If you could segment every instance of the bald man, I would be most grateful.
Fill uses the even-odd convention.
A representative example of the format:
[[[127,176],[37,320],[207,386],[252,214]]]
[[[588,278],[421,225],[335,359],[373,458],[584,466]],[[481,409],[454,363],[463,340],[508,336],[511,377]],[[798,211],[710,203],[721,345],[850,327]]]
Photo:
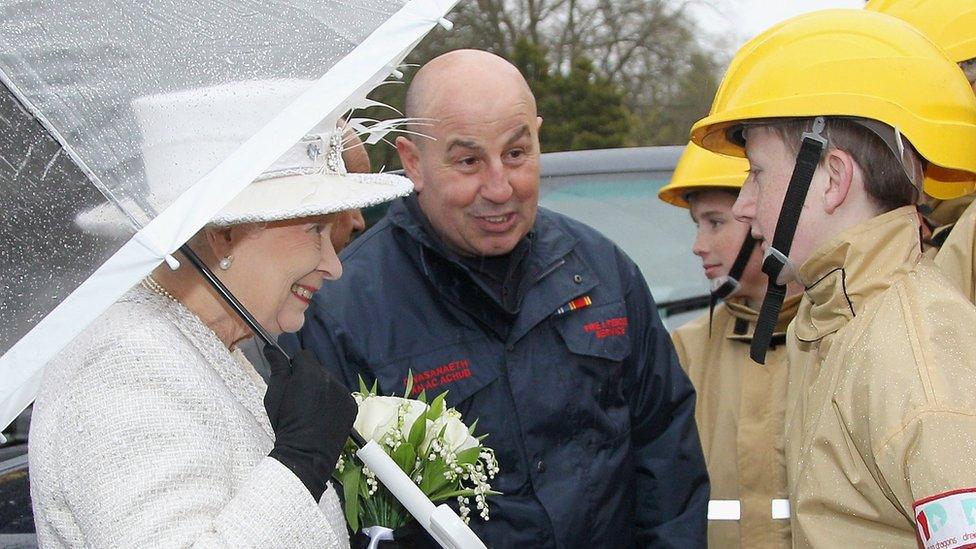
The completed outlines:
[[[415,394],[424,389],[429,398],[447,391],[446,401],[489,437],[484,441],[496,451],[501,470],[491,487],[503,494],[489,498],[490,521],[472,513],[471,527],[491,547],[704,547],[708,482],[694,419],[694,391],[679,365],[643,277],[634,263],[607,239],[583,224],[538,207],[540,120],[535,101],[522,75],[507,61],[482,51],[460,50],[436,58],[418,72],[408,92],[407,116],[430,119],[431,125],[417,126],[427,137],[399,137],[396,148],[417,193],[392,204],[386,217],[345,250],[343,278],[328,284],[312,302],[299,346],[312,350],[354,390],[360,376],[388,395],[402,395],[411,372]],[[298,348],[294,336],[286,344]]]

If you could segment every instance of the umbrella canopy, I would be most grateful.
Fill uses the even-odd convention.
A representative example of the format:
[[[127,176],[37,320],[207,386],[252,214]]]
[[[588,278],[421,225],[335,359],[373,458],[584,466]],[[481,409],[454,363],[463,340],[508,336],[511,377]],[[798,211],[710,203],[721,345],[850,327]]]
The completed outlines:
[[[34,399],[45,365],[86,326],[162,261],[174,262],[172,254],[250,182],[315,126],[336,120],[350,108],[363,104],[366,94],[389,76],[423,35],[443,20],[457,0],[323,0],[208,2],[185,0],[143,1],[34,0],[0,2],[0,187],[5,205],[0,216],[0,427],[6,426]],[[171,124],[173,133],[234,136],[224,151],[182,168],[181,177],[167,180],[165,189],[148,182],[136,105],[141,98],[192,90],[228,87],[250,93],[246,82],[286,82],[291,94],[284,103],[248,113],[249,131],[239,131],[240,118],[232,116],[185,117],[161,111],[154,116]],[[133,227],[127,236],[82,231],[75,220],[107,200],[116,205]]]

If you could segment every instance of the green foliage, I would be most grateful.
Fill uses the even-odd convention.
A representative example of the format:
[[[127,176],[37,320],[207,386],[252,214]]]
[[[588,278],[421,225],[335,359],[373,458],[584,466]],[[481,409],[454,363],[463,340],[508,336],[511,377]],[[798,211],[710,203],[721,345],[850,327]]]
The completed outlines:
[[[409,432],[408,439],[408,443],[412,445],[415,448],[419,448],[426,435],[426,420],[427,416],[425,413],[415,421]]]
[[[405,389],[404,398],[410,398],[413,387],[414,382],[413,381],[412,370],[408,370],[408,375]]]
[[[440,394],[430,403],[430,407],[427,413],[427,418],[432,420],[443,415],[445,408],[445,400],[447,393],[446,391]]]
[[[720,81],[720,66],[715,60],[702,53],[696,53],[689,57],[686,65],[678,66],[664,78],[645,89],[646,97],[635,110],[634,117],[637,122],[632,131],[633,138],[639,142],[659,144],[683,144],[687,141],[690,128],[696,121],[706,115]]]
[[[526,2],[479,1],[459,3],[448,17],[456,24],[452,33],[435,28],[406,59],[409,64],[421,65],[444,52],[459,48],[476,48],[494,52],[512,61],[522,70],[535,93],[544,123],[540,135],[544,151],[605,147],[686,144],[692,123],[707,114],[729,54],[737,46],[731,36],[708,36],[699,29],[688,8],[689,4],[712,5],[708,0],[613,0],[537,0]],[[406,88],[416,70],[409,69],[405,81],[381,87],[371,97],[403,111]],[[374,170],[401,168],[395,148],[384,145],[369,148]],[[365,115],[383,118],[391,116],[390,111],[370,109]]]
[[[485,497],[500,494],[490,490],[489,481],[498,473],[498,465],[492,449],[479,445],[460,451],[461,445],[471,445],[474,427],[465,426],[458,411],[446,405],[446,392],[440,394],[422,409],[410,425],[407,420],[411,410],[418,411],[408,398],[394,397],[396,420],[390,421],[389,397],[375,397],[375,388],[367,391],[365,382],[360,378],[360,414],[368,422],[382,421],[383,430],[363,435],[369,436],[420,489],[436,503],[452,497],[458,500],[462,519],[467,521],[470,510],[466,501],[474,499],[482,518],[487,520],[488,514]],[[357,458],[355,444],[348,441],[333,476],[343,484],[346,521],[355,532],[362,526],[383,525],[394,529],[409,522],[412,518],[406,510]],[[411,372],[407,380],[407,395],[412,391],[413,377]],[[450,425],[451,439],[445,436]]]
[[[345,504],[345,516],[348,524],[354,532],[359,531],[359,524],[360,484],[362,477],[362,466],[348,463],[339,476],[339,479],[342,485]]]
[[[624,96],[614,83],[596,74],[592,61],[581,55],[574,59],[570,68],[565,74],[550,66],[542,47],[521,38],[515,45],[512,61],[525,75],[533,92],[537,98],[538,110],[544,121],[541,133],[542,148],[543,152],[624,147],[630,128],[630,116],[623,103]]]
[[[457,462],[460,464],[472,464],[476,463],[480,455],[481,449],[480,447],[474,447],[462,451],[457,454]]]
[[[408,472],[413,471],[417,456],[414,445],[407,443],[405,443],[400,445],[397,449],[392,452],[391,456],[401,470]],[[421,423],[419,419],[416,423]]]

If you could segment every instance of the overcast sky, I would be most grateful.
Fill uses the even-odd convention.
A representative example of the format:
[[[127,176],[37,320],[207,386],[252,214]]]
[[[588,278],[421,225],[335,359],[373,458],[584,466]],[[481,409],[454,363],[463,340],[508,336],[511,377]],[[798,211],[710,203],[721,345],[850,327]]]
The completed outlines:
[[[694,12],[701,22],[704,29],[713,35],[728,36],[730,45],[736,47],[774,24],[799,14],[811,11],[833,8],[863,8],[864,0],[709,0],[714,7],[697,7]]]

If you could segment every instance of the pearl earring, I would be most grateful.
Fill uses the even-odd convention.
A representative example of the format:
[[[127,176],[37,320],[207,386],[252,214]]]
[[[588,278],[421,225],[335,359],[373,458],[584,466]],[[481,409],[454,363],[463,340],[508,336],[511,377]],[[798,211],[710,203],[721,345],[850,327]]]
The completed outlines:
[[[221,270],[228,270],[231,266],[233,259],[233,255],[229,255],[219,260],[218,265]]]

